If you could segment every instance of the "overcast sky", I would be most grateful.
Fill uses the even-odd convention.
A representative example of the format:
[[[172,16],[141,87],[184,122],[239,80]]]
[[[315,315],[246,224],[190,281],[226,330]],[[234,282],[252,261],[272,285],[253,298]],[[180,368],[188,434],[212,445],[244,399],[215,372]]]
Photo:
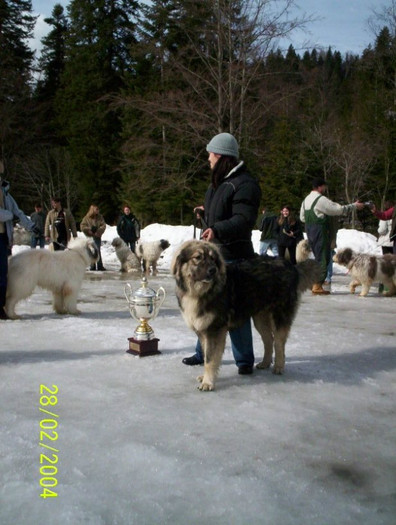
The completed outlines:
[[[317,48],[322,47],[326,49],[330,46],[335,50],[344,53],[351,52],[355,54],[360,54],[366,48],[369,43],[373,43],[375,38],[368,28],[367,21],[372,14],[373,5],[377,11],[383,5],[388,5],[390,1],[360,0],[298,0],[297,3],[300,9],[299,14],[305,13],[317,17],[317,21],[309,25],[309,32],[304,34],[296,34],[291,42],[297,50],[307,40]],[[66,6],[70,0],[33,0],[32,3],[35,13],[44,15],[38,21],[36,33],[37,43],[33,46],[38,49],[40,40],[48,31],[48,27],[42,19],[50,15],[55,4],[59,3]]]

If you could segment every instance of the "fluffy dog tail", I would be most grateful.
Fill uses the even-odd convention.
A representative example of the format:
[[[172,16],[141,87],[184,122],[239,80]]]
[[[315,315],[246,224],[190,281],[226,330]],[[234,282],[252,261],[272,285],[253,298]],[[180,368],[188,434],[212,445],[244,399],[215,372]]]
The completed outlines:
[[[321,273],[319,264],[315,260],[311,259],[308,259],[297,264],[297,268],[299,276],[298,289],[300,293],[312,288],[315,283],[319,282]]]

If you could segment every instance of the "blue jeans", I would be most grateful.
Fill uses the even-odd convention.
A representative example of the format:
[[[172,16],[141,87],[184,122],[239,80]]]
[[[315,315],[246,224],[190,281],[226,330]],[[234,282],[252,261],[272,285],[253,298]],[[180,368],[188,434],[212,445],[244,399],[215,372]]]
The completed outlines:
[[[277,241],[274,239],[267,239],[263,241],[260,241],[259,252],[260,255],[266,255],[269,248],[271,250],[274,257],[278,257],[279,255]]]
[[[43,236],[35,237],[37,236],[33,235],[31,237],[31,248],[34,249],[39,245],[42,250],[45,246],[45,237]]]
[[[8,238],[6,233],[1,233],[0,236],[0,308],[4,307],[5,303],[6,295],[7,282],[8,266],[8,257],[9,253],[8,248]]]
[[[254,366],[254,356],[251,323],[250,318],[240,327],[229,331],[231,342],[231,346],[234,358],[237,366]],[[195,350],[196,357],[201,361],[204,362],[203,352],[201,344],[198,338]]]

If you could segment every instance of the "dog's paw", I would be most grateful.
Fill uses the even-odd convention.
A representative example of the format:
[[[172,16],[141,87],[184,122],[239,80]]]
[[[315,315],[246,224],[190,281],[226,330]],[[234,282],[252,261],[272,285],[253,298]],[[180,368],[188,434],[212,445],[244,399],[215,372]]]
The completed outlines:
[[[210,383],[202,382],[197,388],[201,391],[213,391],[214,389],[214,385]]]
[[[214,385],[213,383],[206,380],[204,380],[204,376],[198,376],[197,379],[200,383],[197,388],[202,391],[210,391],[214,390]]]
[[[77,309],[73,310],[71,310],[64,312],[67,314],[71,315],[75,315],[77,316],[81,314],[81,311]]]
[[[8,319],[13,320],[18,320],[23,318],[19,315],[15,313],[9,312],[6,310],[5,309],[6,316],[7,314]]]
[[[269,361],[263,360],[263,361],[257,364],[256,367],[258,369],[268,369],[271,365],[271,361]]]
[[[284,367],[279,366],[275,365],[272,372],[274,373],[272,374],[278,375],[282,375],[284,372]]]

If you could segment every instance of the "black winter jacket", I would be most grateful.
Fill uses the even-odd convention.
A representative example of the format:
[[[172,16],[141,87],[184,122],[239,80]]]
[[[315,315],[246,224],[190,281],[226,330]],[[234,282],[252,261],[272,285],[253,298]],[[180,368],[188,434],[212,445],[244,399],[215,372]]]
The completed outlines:
[[[205,212],[205,221],[208,228],[212,228],[215,234],[214,242],[219,245],[223,256],[227,261],[254,257],[254,251],[251,238],[252,231],[256,223],[261,197],[261,192],[258,182],[247,172],[243,162],[240,162],[226,177],[216,190],[211,184],[206,193],[204,206]]]

